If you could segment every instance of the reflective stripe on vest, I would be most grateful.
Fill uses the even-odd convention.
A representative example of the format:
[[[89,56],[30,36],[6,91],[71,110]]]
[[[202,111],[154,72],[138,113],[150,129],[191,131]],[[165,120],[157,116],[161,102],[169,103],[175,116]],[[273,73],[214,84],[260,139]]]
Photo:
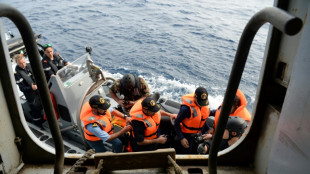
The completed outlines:
[[[156,139],[157,137],[157,131],[160,123],[161,117],[160,113],[159,112],[155,113],[156,114],[152,116],[148,116],[143,113],[142,109],[142,105],[141,103],[143,99],[139,99],[134,105],[130,111],[130,115],[132,118],[132,120],[135,120],[143,122],[146,128],[144,132],[144,138],[147,139]],[[133,135],[134,137],[134,132]]]
[[[180,126],[183,133],[200,133],[209,115],[210,110],[209,110],[208,106],[199,107],[195,102],[194,93],[191,94],[189,94],[182,97],[183,102],[182,105],[186,105],[187,106],[190,108],[191,114],[190,118],[186,118],[181,122]]]
[[[101,139],[97,137],[86,129],[86,125],[94,123],[98,123],[98,124],[102,130],[106,132],[110,135],[113,134],[113,127],[111,123],[111,114],[109,110],[108,109],[105,115],[94,115],[93,111],[92,113],[92,108],[90,107],[89,102],[88,102],[83,105],[80,116],[81,121],[83,121],[84,127],[84,133],[85,139],[89,140],[90,141],[97,141]]]
[[[195,107],[191,107],[193,113],[192,114],[192,115],[194,118],[198,116],[198,115],[197,111]]]
[[[26,69],[31,73],[27,74],[26,74],[25,70],[23,70],[17,66],[16,65],[15,71],[19,73],[26,82],[31,88],[32,84],[35,84],[32,78],[31,79],[32,74],[32,70],[29,64],[26,64]],[[24,80],[20,81],[21,82]]]

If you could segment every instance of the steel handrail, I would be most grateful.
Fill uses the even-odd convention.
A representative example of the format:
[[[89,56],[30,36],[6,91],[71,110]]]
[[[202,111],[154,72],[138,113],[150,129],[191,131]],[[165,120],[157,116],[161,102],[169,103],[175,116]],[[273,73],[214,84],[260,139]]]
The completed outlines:
[[[15,24],[19,31],[23,40],[25,47],[27,51],[31,67],[36,67],[32,68],[35,79],[37,83],[38,89],[42,104],[46,114],[47,119],[51,133],[55,146],[56,153],[54,171],[55,174],[59,174],[63,173],[64,155],[64,147],[62,137],[57,122],[52,102],[50,97],[50,93],[48,88],[38,50],[32,29],[29,23],[25,17],[16,9],[12,7],[5,4],[0,3],[0,17],[7,17]]]
[[[301,19],[298,18],[289,14],[283,10],[273,7],[267,7],[256,13],[250,20],[247,24],[242,34],[235,57],[233,65],[225,94],[223,103],[220,115],[215,132],[214,138],[211,147],[209,155],[208,165],[209,173],[212,174],[217,174],[217,155],[220,143],[221,143],[223,134],[225,129],[235,95],[239,85],[245,65],[250,48],[255,35],[261,26],[267,22],[271,24],[276,28],[282,32],[289,35],[294,35],[298,33],[301,29],[303,24]]]

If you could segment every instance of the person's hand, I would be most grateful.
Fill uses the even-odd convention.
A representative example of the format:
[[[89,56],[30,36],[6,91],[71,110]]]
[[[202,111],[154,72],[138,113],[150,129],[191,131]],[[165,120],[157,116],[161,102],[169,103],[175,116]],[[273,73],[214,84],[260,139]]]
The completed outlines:
[[[129,101],[125,101],[124,100],[123,105],[125,108],[129,108],[133,106],[135,103],[134,101],[131,101],[127,100]]]
[[[182,146],[185,148],[189,148],[189,144],[186,138],[183,138],[181,141]]]
[[[157,139],[157,143],[164,144],[166,143],[167,139],[165,136],[166,135],[160,135]]]
[[[123,129],[127,131],[125,132],[132,130],[132,126],[130,125],[125,126]]]
[[[124,100],[120,100],[122,99],[118,100],[117,102],[120,106],[124,107]]]
[[[202,136],[203,140],[208,140],[212,138],[214,136],[211,134],[203,134]]]
[[[128,116],[127,116],[125,120],[126,120],[126,123],[131,123],[132,118]]]
[[[34,85],[32,82],[32,88],[35,92],[37,89],[37,85]]]
[[[177,114],[171,114],[170,117],[171,121],[173,119],[175,119],[177,118]]]
[[[177,114],[175,114],[176,116],[174,117],[168,117],[170,118],[170,122],[174,127],[175,121],[177,116]],[[174,115],[174,114],[173,114],[173,115]]]
[[[169,119],[170,117],[170,121],[174,126],[174,122],[177,117],[177,114],[170,114],[170,115]]]

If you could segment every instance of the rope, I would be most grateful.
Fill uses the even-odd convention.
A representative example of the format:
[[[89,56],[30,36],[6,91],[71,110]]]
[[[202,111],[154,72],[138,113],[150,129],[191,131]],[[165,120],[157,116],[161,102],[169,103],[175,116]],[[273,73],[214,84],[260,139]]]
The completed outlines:
[[[175,173],[178,174],[182,174],[183,173],[181,167],[172,159],[170,155],[166,156],[168,157],[168,162],[169,162],[173,165]]]
[[[76,172],[77,168],[80,167],[81,167],[81,166],[88,158],[95,153],[95,150],[93,149],[88,150],[79,160],[76,161],[76,162],[67,173],[68,174],[70,174]]]
[[[92,170],[91,174],[100,174],[100,172],[103,167],[103,159],[101,159],[98,164],[97,168],[93,171]]]

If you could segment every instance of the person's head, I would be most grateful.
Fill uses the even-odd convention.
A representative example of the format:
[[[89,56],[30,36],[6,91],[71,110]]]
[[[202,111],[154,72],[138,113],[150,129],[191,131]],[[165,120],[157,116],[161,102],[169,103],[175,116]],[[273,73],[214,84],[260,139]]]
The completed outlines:
[[[22,69],[25,69],[26,67],[26,62],[25,57],[21,54],[17,54],[13,56],[13,58],[18,66]]]
[[[230,114],[231,112],[231,114],[235,112],[235,111],[241,104],[240,98],[236,95],[234,99],[233,104],[231,110]]]
[[[111,105],[108,99],[104,99],[102,96],[98,95],[96,95],[92,96],[89,100],[89,103],[94,112],[101,115],[105,115],[105,114],[107,110],[110,106]]]
[[[53,54],[54,54],[53,50],[52,45],[48,43],[48,44],[43,45],[44,52],[47,57],[52,58],[53,58]]]
[[[160,106],[160,105],[156,103],[156,100],[151,97],[146,97],[142,102],[142,109],[144,114],[148,116],[152,116],[157,112],[159,111],[161,107]]]
[[[241,118],[237,116],[229,116],[226,127],[223,137],[223,139],[230,139],[234,137],[241,137],[245,130],[247,126],[247,122]]]
[[[122,78],[120,82],[122,87],[123,87],[129,91],[132,91],[135,86],[135,78],[133,74],[129,73],[127,74],[125,74]]]
[[[195,91],[195,99],[196,103],[200,106],[205,106],[209,105],[208,98],[208,94],[206,89],[202,87],[198,87]]]
[[[209,128],[208,133],[214,132],[213,131],[214,127],[215,117],[213,116],[209,116],[206,121],[206,123],[210,129]]]

